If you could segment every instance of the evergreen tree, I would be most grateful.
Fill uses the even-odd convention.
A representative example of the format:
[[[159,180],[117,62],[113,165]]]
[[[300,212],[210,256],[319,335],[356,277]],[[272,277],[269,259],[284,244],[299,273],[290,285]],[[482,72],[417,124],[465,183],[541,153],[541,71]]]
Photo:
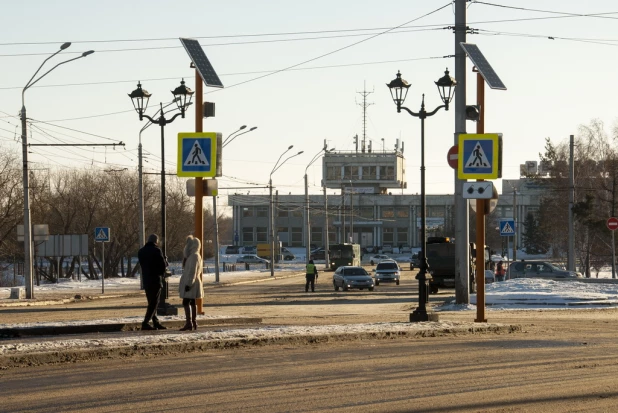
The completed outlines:
[[[538,221],[532,213],[528,213],[524,222],[524,229],[522,232],[522,244],[527,254],[543,254],[547,253],[549,247],[542,230],[541,229]]]

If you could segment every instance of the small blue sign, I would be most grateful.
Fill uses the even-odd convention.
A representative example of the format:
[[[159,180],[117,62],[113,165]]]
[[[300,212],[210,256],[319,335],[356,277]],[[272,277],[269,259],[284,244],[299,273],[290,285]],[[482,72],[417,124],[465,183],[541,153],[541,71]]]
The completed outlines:
[[[500,233],[501,236],[513,236],[515,233],[515,224],[514,219],[501,219],[499,223]]]
[[[96,227],[95,229],[95,233],[94,238],[95,236],[95,242],[109,242],[110,240],[110,231],[109,227]]]

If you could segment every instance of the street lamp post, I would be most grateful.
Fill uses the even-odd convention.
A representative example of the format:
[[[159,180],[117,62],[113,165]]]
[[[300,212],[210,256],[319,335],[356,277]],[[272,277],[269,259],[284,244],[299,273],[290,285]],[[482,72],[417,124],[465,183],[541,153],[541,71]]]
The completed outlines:
[[[291,144],[280,156],[277,161],[275,165],[270,173],[269,180],[269,199],[270,209],[269,213],[270,255],[270,267],[271,277],[274,277],[275,249],[274,247],[275,243],[274,218],[274,205],[273,192],[272,177],[273,173],[277,171],[282,165],[290,159],[303,153],[303,150],[297,153],[286,158],[283,162],[279,163],[284,155],[294,147]]]
[[[34,299],[33,286],[32,233],[29,194],[29,177],[27,131],[27,119],[25,103],[25,93],[27,89],[31,87],[52,71],[59,66],[67,63],[87,56],[95,52],[92,50],[83,52],[80,56],[58,63],[42,75],[35,80],[34,79],[46,62],[62,51],[70,47],[71,43],[68,42],[61,44],[60,49],[44,60],[22,90],[21,129],[23,164],[23,189],[24,221],[24,269],[26,296],[27,299]]]
[[[397,107],[397,112],[400,113],[402,109],[421,120],[421,195],[421,240],[420,265],[419,272],[416,277],[419,282],[419,305],[410,316],[410,322],[427,321],[438,321],[438,316],[433,312],[428,313],[426,307],[429,297],[429,282],[431,278],[429,271],[426,253],[426,204],[425,181],[424,146],[424,124],[425,118],[432,116],[442,108],[448,110],[451,101],[454,95],[457,82],[454,78],[450,77],[447,69],[444,76],[436,82],[442,100],[444,104],[429,112],[425,111],[424,93],[422,99],[421,108],[418,113],[414,112],[403,106],[410,84],[402,78],[398,71],[396,79],[387,84],[390,90],[391,95]]]
[[[229,144],[235,139],[239,136],[249,133],[257,129],[257,126],[252,127],[248,130],[245,131],[241,133],[237,133],[246,128],[246,125],[243,125],[240,129],[235,132],[231,134],[223,141],[222,146],[223,147],[227,146]]]
[[[190,101],[194,92],[185,86],[184,80],[182,80],[181,85],[171,92],[174,96],[174,101],[181,112],[176,114],[169,120],[165,117],[163,103],[160,103],[159,118],[155,119],[145,114],[151,94],[142,88],[142,84],[138,82],[137,88],[129,94],[135,109],[139,116],[140,122],[144,118],[148,119],[151,123],[160,125],[161,131],[161,233],[161,248],[163,254],[167,260],[166,249],[166,207],[165,184],[165,164],[164,129],[166,125],[172,123],[178,116],[185,117],[186,108],[190,105]],[[168,288],[167,281],[164,281],[164,286],[158,311],[167,315],[167,306],[166,299],[168,295]]]
[[[311,241],[310,218],[310,208],[309,204],[308,183],[308,178],[307,171],[310,166],[321,156],[323,152],[328,153],[334,151],[334,148],[327,150],[326,144],[313,158],[310,163],[306,167],[304,176],[305,192],[305,215],[306,234],[305,238],[306,246],[306,263],[308,263],[310,259],[310,245]]]

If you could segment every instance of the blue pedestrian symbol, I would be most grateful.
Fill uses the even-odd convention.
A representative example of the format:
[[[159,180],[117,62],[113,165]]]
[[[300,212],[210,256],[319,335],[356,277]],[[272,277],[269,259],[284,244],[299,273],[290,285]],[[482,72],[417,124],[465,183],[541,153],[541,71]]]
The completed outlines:
[[[502,236],[513,236],[515,233],[515,226],[514,219],[504,219],[499,222],[500,234]]]
[[[96,226],[94,236],[95,234],[95,242],[109,242],[110,240],[110,235],[109,227],[97,227]]]

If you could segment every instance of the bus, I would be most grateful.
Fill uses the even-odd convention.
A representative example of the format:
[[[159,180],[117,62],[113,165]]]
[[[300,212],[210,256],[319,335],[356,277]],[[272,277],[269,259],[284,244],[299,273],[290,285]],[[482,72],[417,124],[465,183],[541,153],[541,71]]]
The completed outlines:
[[[345,244],[335,244],[329,246],[329,251],[330,269],[334,271],[341,266],[361,266],[361,252],[359,244],[343,243]]]

